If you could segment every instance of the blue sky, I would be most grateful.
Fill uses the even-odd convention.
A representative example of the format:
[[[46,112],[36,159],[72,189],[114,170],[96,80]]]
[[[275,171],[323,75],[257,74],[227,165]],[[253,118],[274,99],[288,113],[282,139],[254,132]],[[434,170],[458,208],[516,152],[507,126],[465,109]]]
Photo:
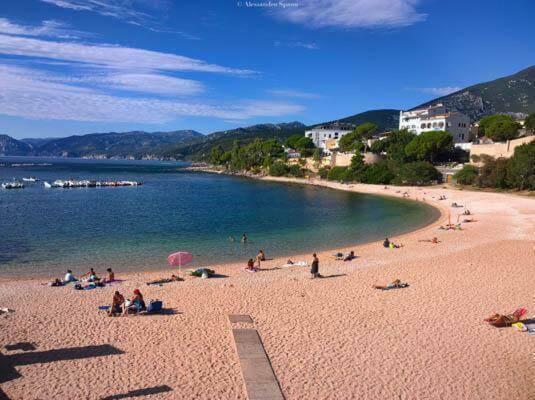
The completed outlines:
[[[504,1],[500,0],[306,0],[271,1],[269,7],[262,1],[204,0],[187,1],[156,0],[3,0],[0,12],[0,132],[15,137],[56,137],[104,131],[196,129],[204,133],[264,122],[300,121],[311,124],[379,108],[408,108],[456,89],[516,72],[535,63],[535,2],[531,0]]]

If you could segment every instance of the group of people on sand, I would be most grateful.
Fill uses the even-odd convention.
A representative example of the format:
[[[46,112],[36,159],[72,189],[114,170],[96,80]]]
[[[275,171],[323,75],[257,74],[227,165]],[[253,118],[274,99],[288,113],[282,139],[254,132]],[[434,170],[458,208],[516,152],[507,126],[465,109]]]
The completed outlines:
[[[385,240],[383,242],[383,247],[386,248],[394,249],[398,249],[405,246],[402,244],[396,244],[393,242],[388,239],[390,238],[385,238]]]
[[[266,257],[264,251],[260,249],[255,259],[250,258],[247,263],[245,270],[249,272],[256,272],[260,270],[261,264],[262,262],[266,261]]]
[[[48,284],[51,286],[63,286],[70,283],[75,283],[75,286],[79,282],[86,282],[94,286],[103,286],[108,283],[116,281],[114,272],[111,267],[106,269],[107,277],[103,278],[98,277],[93,267],[90,270],[78,278],[74,277],[72,270],[68,269],[63,279],[56,278]]]
[[[133,291],[133,297],[130,299],[126,299],[119,291],[115,291],[110,309],[108,311],[108,316],[115,316],[131,314],[136,314],[146,310],[147,308],[142,294],[138,288]]]

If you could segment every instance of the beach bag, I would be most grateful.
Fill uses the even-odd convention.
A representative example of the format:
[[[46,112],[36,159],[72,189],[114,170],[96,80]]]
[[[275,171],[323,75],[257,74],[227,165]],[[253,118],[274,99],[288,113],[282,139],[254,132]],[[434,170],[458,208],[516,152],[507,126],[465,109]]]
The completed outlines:
[[[153,300],[155,301],[150,301],[150,302],[147,308],[147,312],[150,313],[158,313],[162,311],[163,306],[163,302],[158,300]]]

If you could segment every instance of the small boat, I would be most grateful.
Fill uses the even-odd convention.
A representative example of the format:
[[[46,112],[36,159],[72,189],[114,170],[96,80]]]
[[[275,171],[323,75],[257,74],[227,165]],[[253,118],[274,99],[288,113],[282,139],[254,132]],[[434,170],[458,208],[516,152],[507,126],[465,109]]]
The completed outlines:
[[[3,189],[20,189],[24,188],[24,185],[20,182],[15,181],[13,182],[4,183],[1,185]]]
[[[52,186],[49,182],[45,181],[43,183],[45,188],[52,188]]]
[[[26,177],[22,178],[23,181],[28,182],[37,182],[38,180],[37,178],[33,177]]]

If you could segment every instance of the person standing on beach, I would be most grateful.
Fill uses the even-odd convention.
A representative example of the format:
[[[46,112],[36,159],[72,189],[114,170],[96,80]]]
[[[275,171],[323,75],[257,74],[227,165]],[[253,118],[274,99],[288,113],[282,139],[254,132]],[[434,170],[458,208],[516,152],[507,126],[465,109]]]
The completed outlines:
[[[310,272],[311,272],[312,278],[316,278],[320,277],[319,270],[319,260],[315,252],[313,255],[313,259]]]
[[[259,270],[262,261],[265,261],[265,255],[263,251],[264,250],[259,250],[259,252],[256,257],[257,267]]]

